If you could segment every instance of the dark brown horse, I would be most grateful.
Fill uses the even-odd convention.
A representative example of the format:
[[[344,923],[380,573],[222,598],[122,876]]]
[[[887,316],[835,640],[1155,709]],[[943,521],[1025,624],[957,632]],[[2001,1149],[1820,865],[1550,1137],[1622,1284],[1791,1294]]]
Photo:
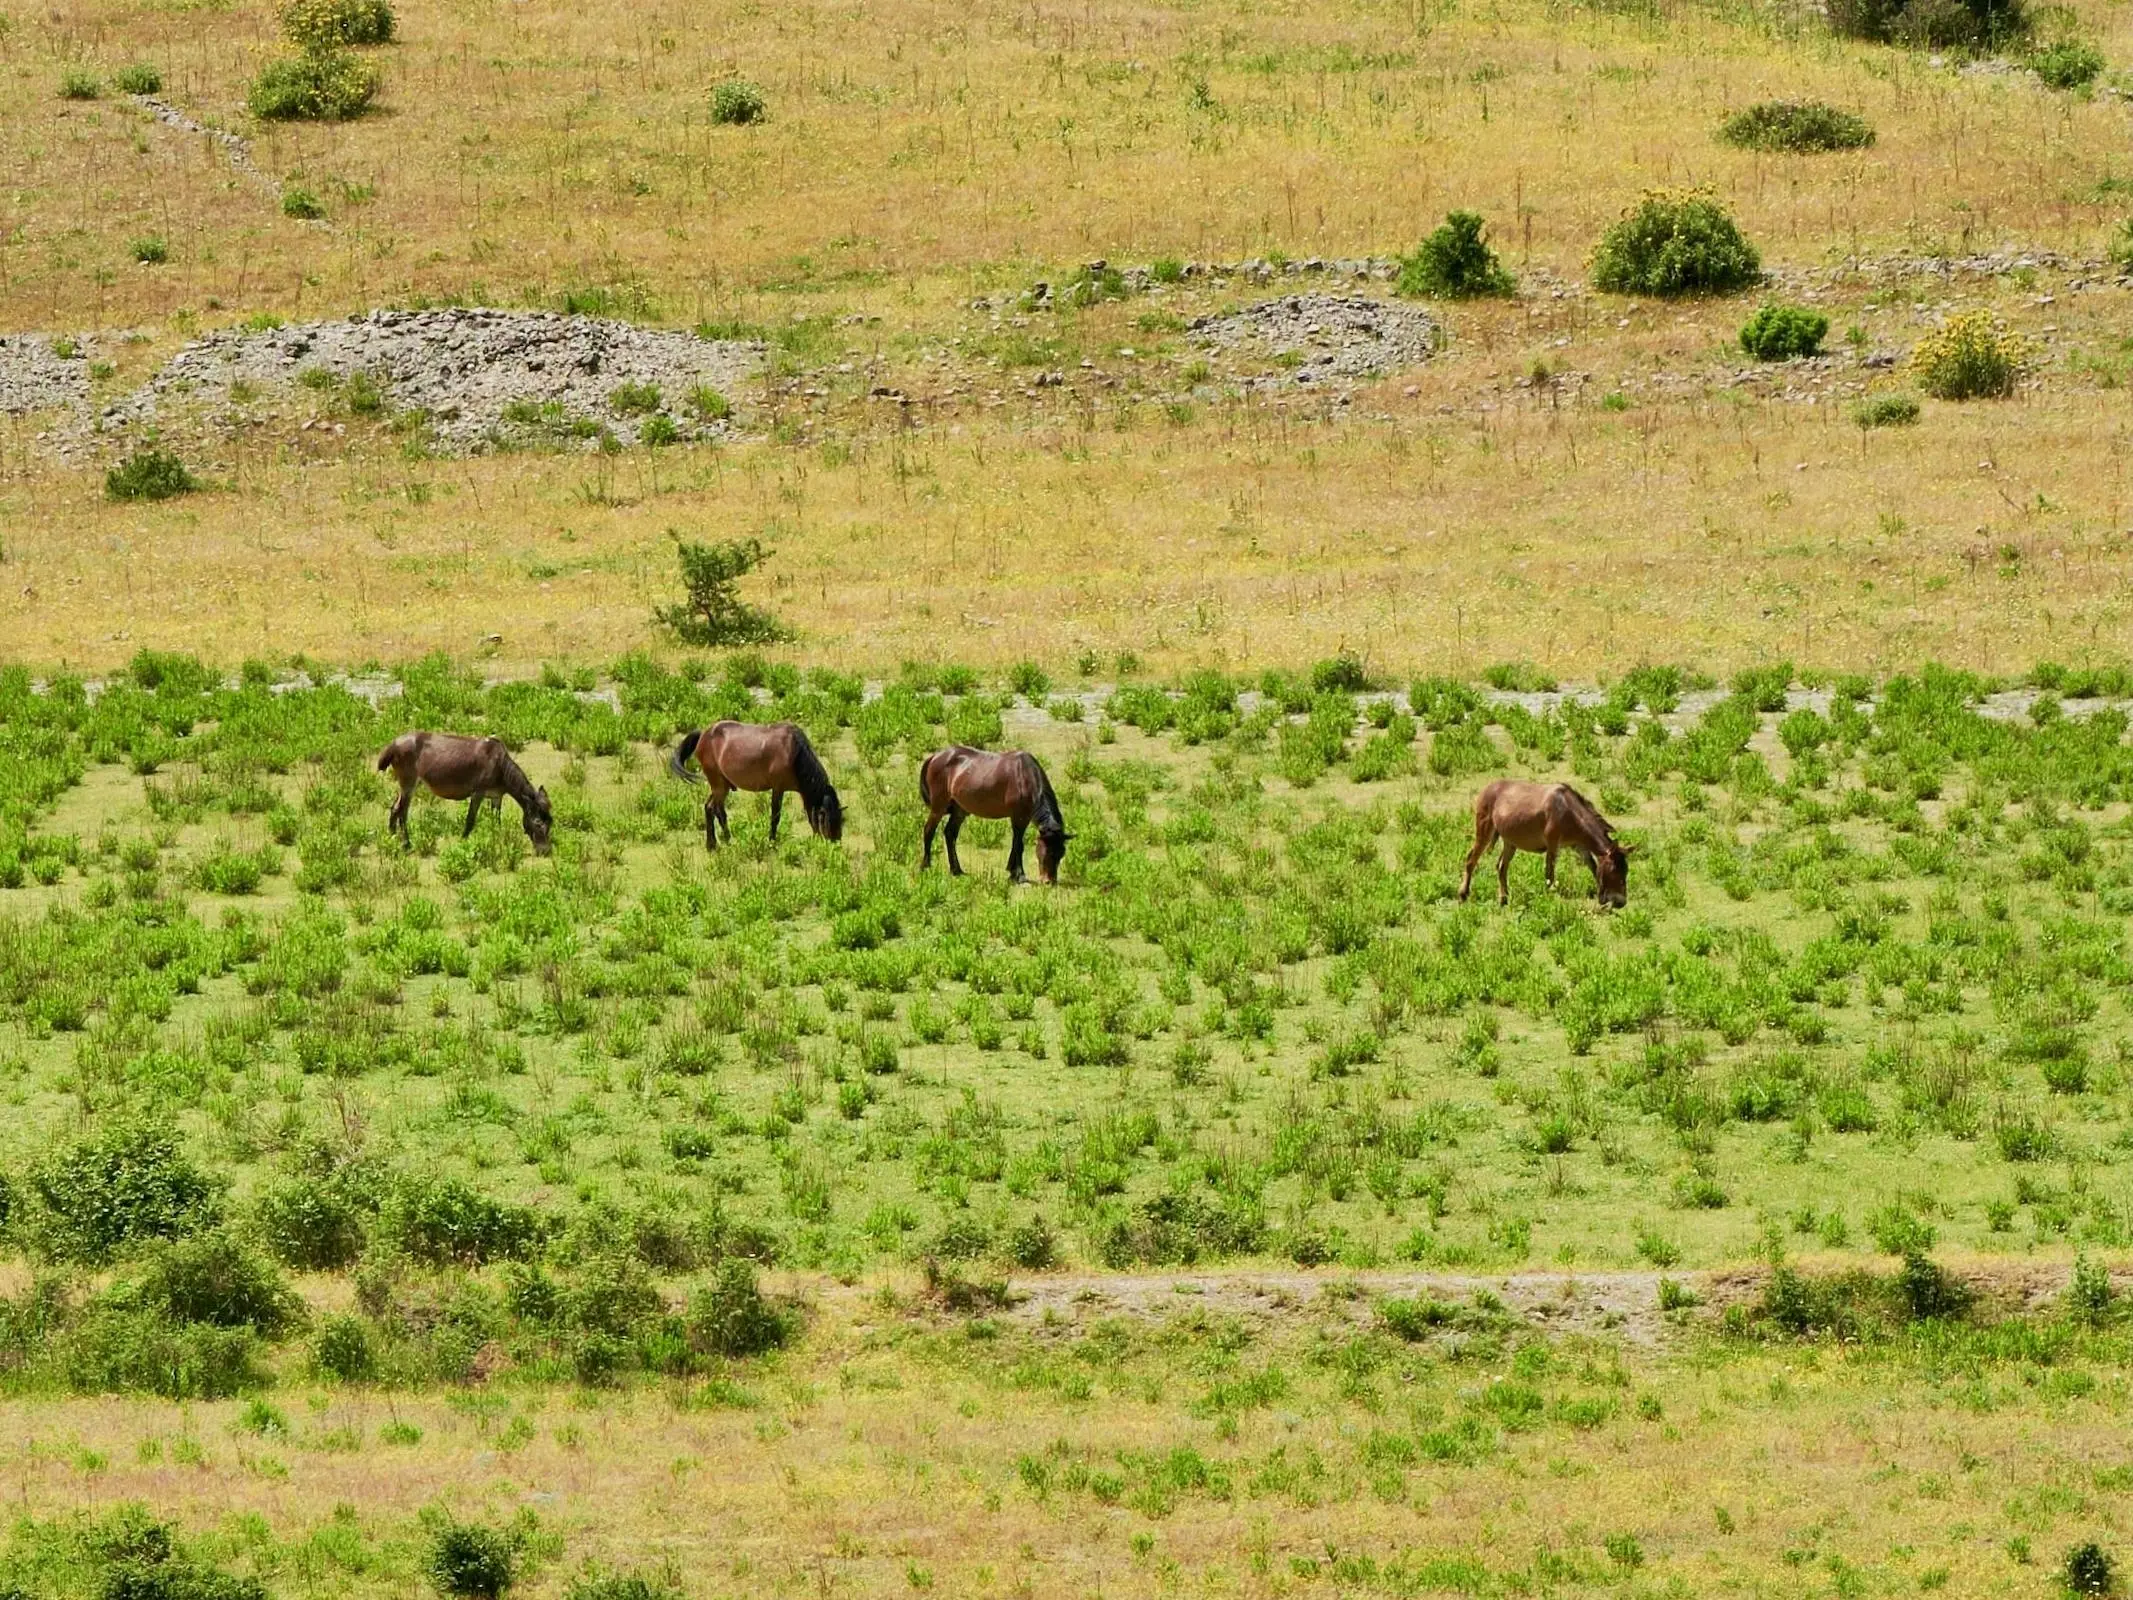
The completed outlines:
[[[1491,843],[1500,838],[1503,847],[1498,866],[1500,904],[1507,903],[1509,863],[1519,850],[1546,855],[1546,882],[1553,887],[1558,849],[1568,848],[1584,856],[1594,873],[1600,904],[1617,909],[1626,904],[1628,863],[1631,847],[1616,840],[1611,827],[1590,802],[1570,785],[1500,780],[1485,786],[1475,801],[1475,841],[1466,859],[1459,899],[1467,900],[1476,864]]]
[[[1033,755],[1020,750],[994,754],[959,746],[929,754],[919,768],[920,794],[928,808],[921,870],[930,866],[935,829],[946,816],[946,848],[951,874],[962,875],[955,843],[965,815],[1012,821],[1012,842],[1007,867],[1011,881],[1024,882],[1023,856],[1026,831],[1033,823],[1038,831],[1039,872],[1047,884],[1054,884],[1070,836],[1045,771]]]
[[[721,826],[730,842],[730,826],[725,807],[726,796],[735,789],[770,793],[770,839],[776,841],[785,791],[797,792],[814,833],[833,842],[842,838],[843,814],[839,797],[804,732],[791,722],[764,725],[724,721],[684,735],[669,761],[672,774],[687,782],[707,781],[710,789],[704,808],[707,850],[717,848]],[[692,757],[702,770],[702,780],[687,769]]]
[[[407,838],[407,816],[416,785],[423,784],[443,800],[469,799],[463,838],[472,834],[484,799],[500,812],[503,797],[508,794],[520,804],[524,829],[539,855],[550,851],[554,815],[546,791],[533,785],[499,739],[422,731],[403,734],[386,747],[378,759],[377,770],[394,772],[401,792],[389,815],[388,830]]]

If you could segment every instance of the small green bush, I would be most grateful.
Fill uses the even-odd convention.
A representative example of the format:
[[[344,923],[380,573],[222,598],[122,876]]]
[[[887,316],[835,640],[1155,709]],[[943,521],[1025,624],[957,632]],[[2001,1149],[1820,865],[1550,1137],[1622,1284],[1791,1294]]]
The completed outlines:
[[[105,485],[108,498],[121,501],[136,500],[162,501],[195,490],[199,485],[175,455],[157,448],[150,448],[136,453],[125,462],[107,472]]]
[[[454,1600],[498,1600],[514,1586],[518,1576],[518,1542],[507,1532],[487,1526],[448,1521],[435,1533],[425,1563],[426,1573],[440,1594]]]
[[[1484,220],[1476,213],[1454,210],[1423,242],[1414,255],[1403,259],[1395,288],[1400,295],[1454,299],[1509,296],[1515,293],[1515,282],[1484,238]]]
[[[135,63],[120,69],[114,76],[114,84],[121,92],[131,95],[153,95],[159,93],[163,85],[163,79],[159,69],[149,64]]]
[[[760,122],[766,115],[767,103],[761,90],[751,83],[741,80],[729,80],[716,85],[711,96],[711,115],[713,123],[721,125],[745,125]]]
[[[699,385],[690,392],[686,402],[689,408],[702,422],[715,422],[727,420],[732,415],[732,407],[724,395],[716,389],[708,385]]]
[[[690,1303],[687,1322],[692,1345],[701,1352],[722,1357],[748,1357],[781,1347],[793,1333],[789,1320],[761,1296],[754,1265],[745,1259],[731,1258],[721,1262],[711,1287],[699,1293]]]
[[[2023,0],[1825,0],[1831,30],[1840,36],[1921,48],[1982,50],[2000,47],[2027,37],[2032,25]]]
[[[1592,261],[1592,283],[1605,292],[1671,297],[1732,292],[1761,281],[1760,256],[1724,210],[1707,192],[1654,190],[1606,231]]]
[[[654,618],[673,631],[683,643],[714,648],[775,642],[789,637],[788,632],[769,612],[745,603],[739,596],[738,581],[772,554],[756,539],[700,543],[676,541],[685,595],[683,602],[656,609]]]
[[[1913,425],[1920,419],[1921,408],[1917,398],[1904,394],[1886,394],[1863,399],[1852,408],[1851,416],[1854,423],[1863,429]]]
[[[154,1257],[138,1289],[141,1299],[162,1309],[175,1320],[224,1327],[246,1327],[271,1336],[301,1318],[302,1304],[258,1252],[222,1231],[169,1244]]]
[[[649,416],[640,426],[638,432],[639,441],[647,446],[662,447],[676,443],[680,438],[680,430],[671,417],[662,413]]]
[[[43,1252],[55,1259],[101,1264],[128,1247],[151,1240],[182,1238],[218,1220],[216,1186],[184,1155],[170,1126],[152,1121],[118,1120],[49,1156],[32,1171],[30,1185],[41,1209],[32,1229]]]
[[[62,75],[59,90],[60,97],[68,100],[89,101],[98,99],[102,92],[101,82],[94,74],[83,69],[70,69]]]
[[[245,99],[252,114],[263,120],[345,121],[361,115],[377,96],[381,81],[376,69],[344,49],[313,50],[268,63],[252,80]]]
[[[647,416],[658,411],[663,403],[661,392],[654,383],[625,382],[610,392],[608,399],[611,410],[621,416]]]
[[[1849,150],[1871,146],[1876,138],[1872,127],[1856,115],[1817,101],[1771,101],[1759,103],[1726,119],[1720,129],[1720,139],[1737,147],[1769,152],[1804,153]]]
[[[1802,307],[1765,302],[1740,330],[1739,342],[1744,351],[1758,361],[1783,361],[1811,357],[1817,354],[1830,326],[1827,317]]]
[[[326,214],[326,208],[318,196],[312,191],[302,186],[293,185],[284,190],[281,201],[281,208],[284,215],[296,220],[322,220]]]
[[[674,1579],[667,1575],[651,1578],[638,1574],[601,1573],[589,1571],[572,1580],[564,1595],[564,1600],[685,1600],[684,1591]]]
[[[2094,46],[2082,41],[2067,40],[2055,43],[2036,52],[2029,59],[2029,66],[2047,86],[2061,90],[2072,90],[2087,87],[2099,77],[2106,65],[2105,58]]]
[[[376,1357],[368,1327],[359,1317],[342,1314],[325,1318],[312,1345],[312,1364],[321,1375],[344,1382],[361,1382],[371,1377],[376,1369]]]
[[[305,51],[328,51],[347,46],[375,46],[390,42],[395,32],[395,17],[389,0],[285,0],[278,13],[285,36]]]
[[[166,264],[171,256],[167,241],[160,236],[145,236],[131,241],[129,251],[134,261],[139,264],[148,265]]]
[[[2070,1548],[2062,1561],[2061,1578],[2067,1592],[2082,1595],[2108,1595],[2114,1592],[2115,1566],[2109,1555],[2094,1541],[2088,1541]]]
[[[1955,314],[1942,327],[1921,338],[1909,357],[1921,387],[1933,397],[1945,400],[2004,397],[2013,393],[2027,349],[2020,337],[2007,330],[1990,311],[1978,310]]]

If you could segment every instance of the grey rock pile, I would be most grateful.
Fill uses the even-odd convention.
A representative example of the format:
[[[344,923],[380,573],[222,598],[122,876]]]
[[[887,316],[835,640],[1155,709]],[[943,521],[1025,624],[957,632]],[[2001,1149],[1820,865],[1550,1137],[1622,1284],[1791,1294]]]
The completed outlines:
[[[0,414],[20,414],[85,404],[89,393],[88,361],[82,345],[75,344],[75,354],[63,356],[57,352],[53,336],[35,333],[0,336]]]
[[[1200,317],[1188,324],[1188,338],[1204,348],[1243,353],[1274,361],[1286,370],[1258,383],[1306,386],[1350,384],[1419,366],[1436,352],[1440,326],[1429,311],[1415,304],[1356,296],[1313,294],[1272,299],[1237,311]]]

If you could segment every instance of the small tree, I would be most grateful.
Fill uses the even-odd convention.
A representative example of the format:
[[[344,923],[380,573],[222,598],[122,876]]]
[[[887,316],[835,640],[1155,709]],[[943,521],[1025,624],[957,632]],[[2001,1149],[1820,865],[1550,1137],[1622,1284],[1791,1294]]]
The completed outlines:
[[[1592,283],[1604,292],[1670,297],[1734,292],[1761,279],[1759,255],[1715,198],[1702,191],[1654,190],[1605,232],[1592,261]]]
[[[790,637],[789,631],[767,612],[747,604],[739,597],[737,582],[773,553],[755,539],[700,544],[677,539],[677,549],[686,597],[680,604],[659,608],[654,615],[684,642],[695,646],[720,647],[778,642]]]
[[[1416,254],[1403,260],[1397,284],[1398,293],[1409,296],[1446,298],[1507,297],[1514,293],[1516,284],[1484,237],[1484,220],[1476,213],[1455,210],[1423,241]]]

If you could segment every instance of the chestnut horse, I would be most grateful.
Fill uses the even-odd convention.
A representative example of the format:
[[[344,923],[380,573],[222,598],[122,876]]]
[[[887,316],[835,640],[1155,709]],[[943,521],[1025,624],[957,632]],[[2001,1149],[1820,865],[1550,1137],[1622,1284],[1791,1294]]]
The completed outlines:
[[[1584,856],[1594,873],[1600,904],[1616,909],[1626,904],[1628,859],[1632,848],[1615,840],[1611,827],[1590,802],[1570,785],[1501,780],[1487,784],[1475,801],[1475,840],[1466,860],[1459,900],[1467,900],[1476,864],[1491,842],[1501,839],[1503,848],[1498,864],[1499,904],[1508,903],[1508,867],[1518,850],[1545,854],[1547,884],[1554,886],[1557,851],[1566,847]]]
[[[545,789],[534,786],[498,738],[418,731],[401,735],[387,746],[378,759],[377,770],[394,772],[401,791],[389,815],[388,831],[407,839],[407,815],[418,782],[444,800],[470,799],[462,837],[472,834],[484,799],[500,812],[503,796],[510,795],[521,806],[523,826],[537,853],[549,853],[554,815]]]
[[[833,842],[842,839],[843,813],[838,795],[804,732],[791,722],[765,725],[726,721],[685,734],[669,760],[671,774],[687,782],[708,781],[710,790],[704,806],[706,849],[717,849],[720,827],[730,843],[730,825],[725,806],[726,796],[735,789],[770,792],[770,840],[777,838],[785,791],[797,792],[814,833]],[[702,771],[702,780],[687,769],[692,756]]]
[[[1069,835],[1046,773],[1035,757],[1024,751],[990,753],[958,745],[929,755],[919,768],[920,794],[928,809],[921,868],[930,867],[935,830],[945,815],[947,855],[951,874],[963,874],[955,846],[964,815],[1012,821],[1012,841],[1007,867],[1012,882],[1024,882],[1023,855],[1026,830],[1034,823],[1037,830],[1040,873],[1047,884],[1055,884]]]

